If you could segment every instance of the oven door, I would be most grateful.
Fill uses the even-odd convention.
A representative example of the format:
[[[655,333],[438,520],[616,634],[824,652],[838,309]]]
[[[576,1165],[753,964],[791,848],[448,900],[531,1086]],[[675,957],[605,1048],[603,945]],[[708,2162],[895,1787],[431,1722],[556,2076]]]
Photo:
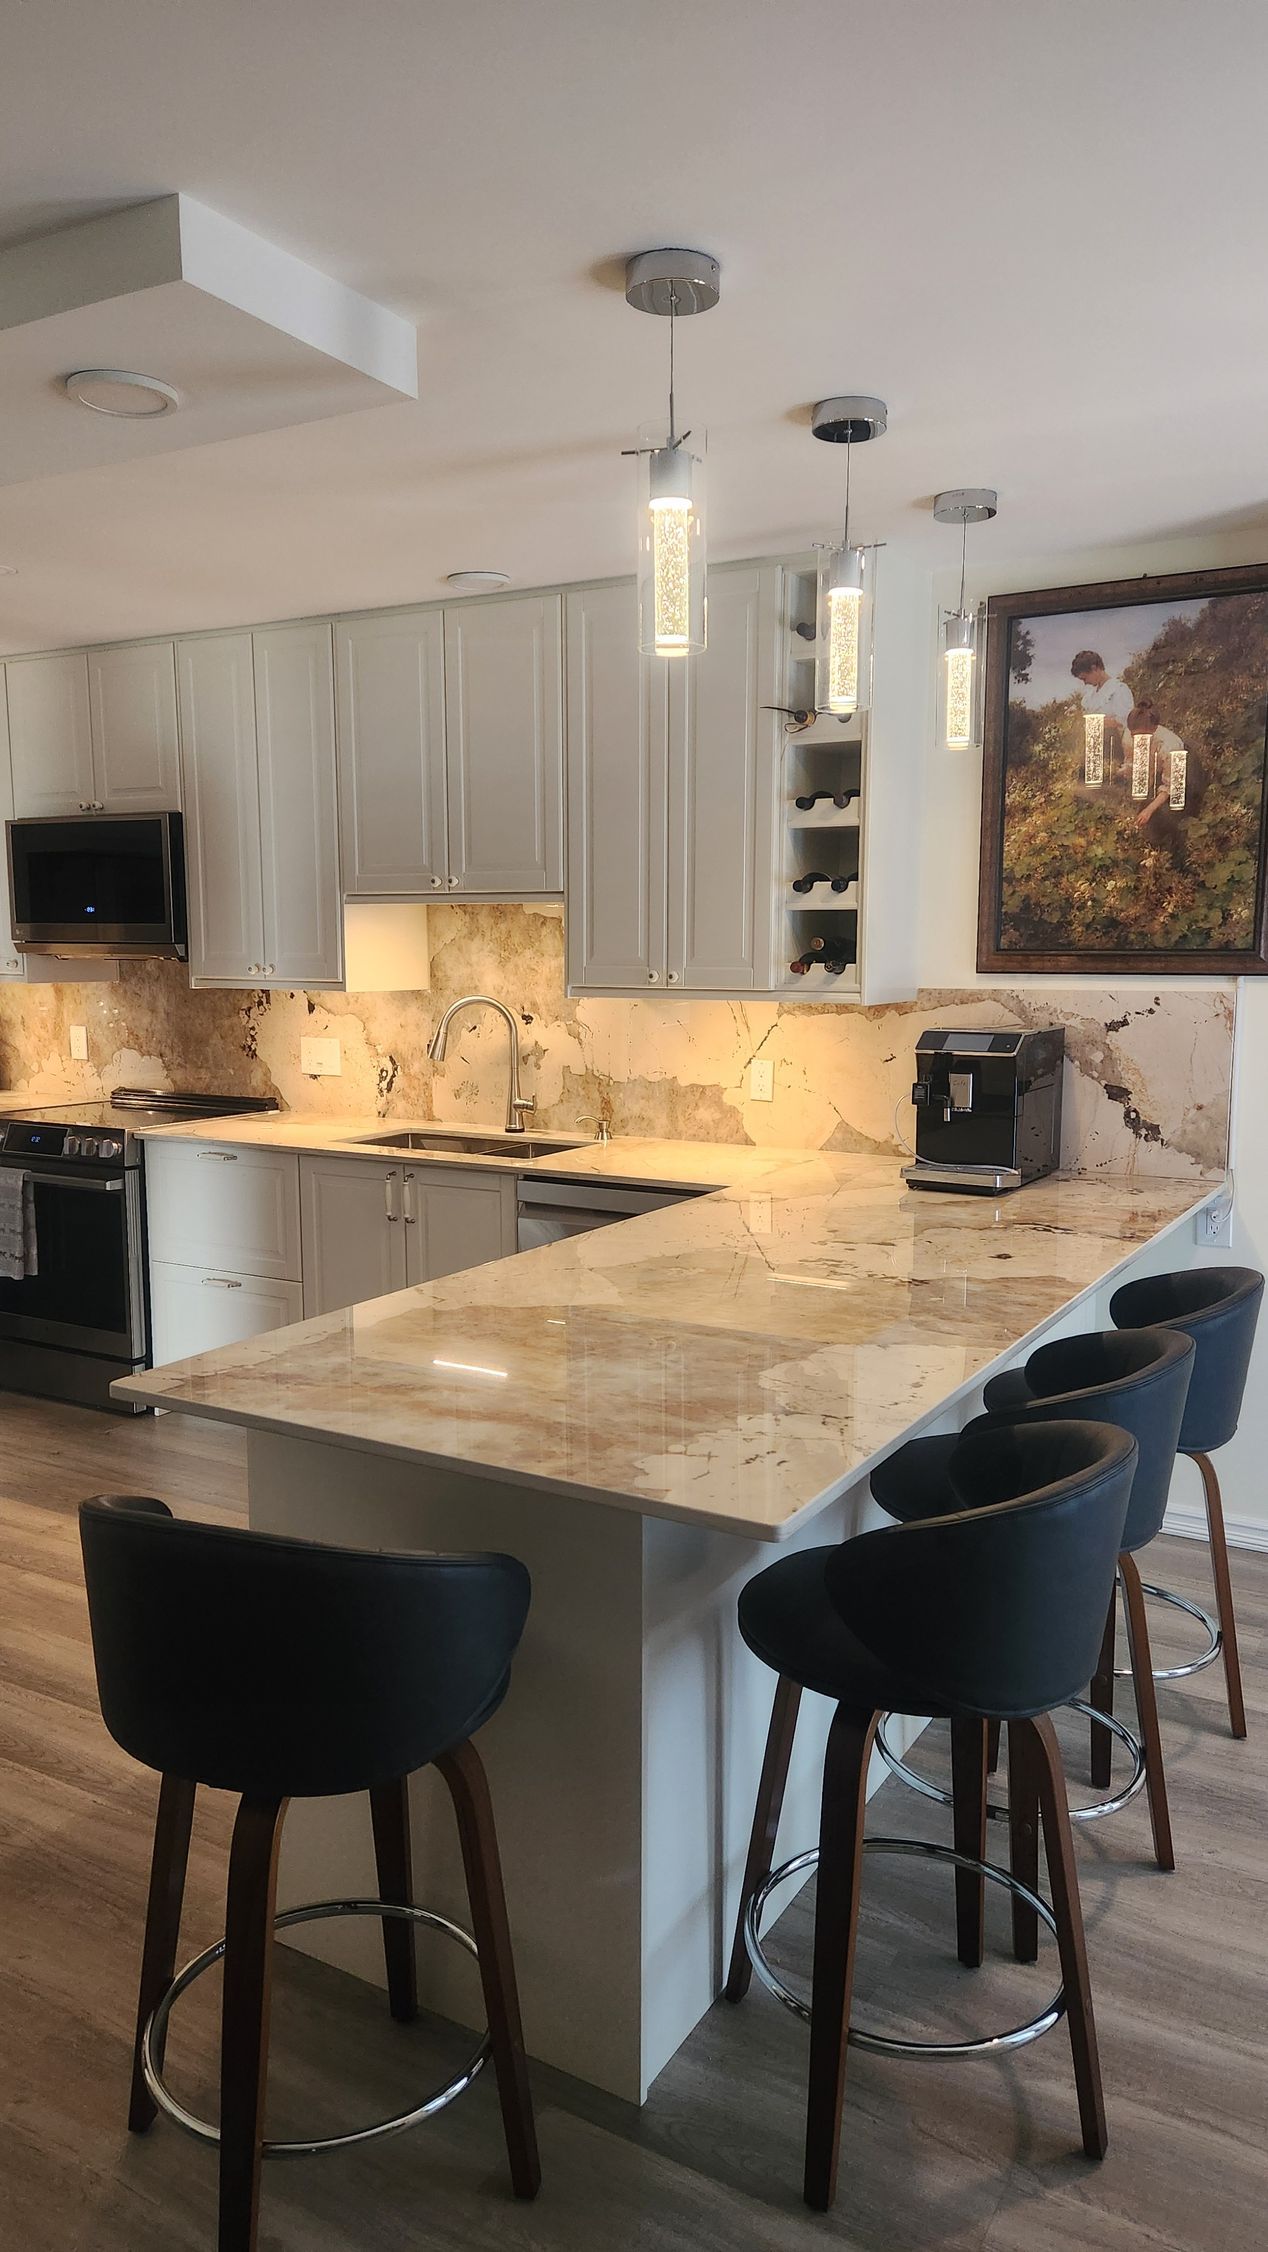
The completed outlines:
[[[139,1171],[102,1176],[40,1165],[23,1158],[21,1165],[33,1182],[39,1274],[19,1280],[0,1279],[0,1338],[19,1339],[99,1355],[134,1364],[147,1358],[147,1340]],[[17,1161],[0,1159],[11,1170]]]

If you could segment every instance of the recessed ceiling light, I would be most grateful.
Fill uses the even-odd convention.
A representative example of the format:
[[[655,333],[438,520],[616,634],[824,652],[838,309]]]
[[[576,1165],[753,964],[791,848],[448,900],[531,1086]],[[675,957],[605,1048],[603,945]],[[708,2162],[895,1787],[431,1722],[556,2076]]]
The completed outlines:
[[[92,368],[72,372],[63,379],[64,389],[74,402],[97,413],[120,419],[152,419],[175,410],[181,405],[180,396],[174,388],[150,376],[118,369]]]
[[[477,569],[456,571],[447,574],[445,583],[457,592],[487,593],[505,588],[510,582],[510,574],[502,571]]]

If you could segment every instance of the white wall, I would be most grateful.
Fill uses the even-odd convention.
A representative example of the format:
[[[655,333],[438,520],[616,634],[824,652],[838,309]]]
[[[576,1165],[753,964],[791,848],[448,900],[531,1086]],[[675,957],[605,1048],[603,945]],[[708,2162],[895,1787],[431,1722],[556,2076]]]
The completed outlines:
[[[926,765],[920,894],[920,984],[927,986],[999,985],[999,976],[978,977],[975,965],[981,761],[977,755],[933,752]],[[1238,980],[1232,1154],[1236,1191],[1232,1248],[1207,1252],[1193,1246],[1184,1256],[1210,1263],[1231,1262],[1268,1270],[1268,979]],[[1040,555],[992,566],[990,524],[969,535],[969,597],[1154,573],[1224,567],[1268,558],[1268,530],[1159,541],[1132,550]],[[1232,1539],[1268,1548],[1268,1317],[1257,1338],[1241,1428],[1218,1462]],[[1202,1490],[1194,1468],[1180,1464],[1171,1505],[1178,1529],[1199,1529]],[[959,570],[951,566],[930,585],[929,667],[932,674],[936,603],[954,603]],[[1168,985],[1213,992],[1230,990],[1216,980],[1167,980]],[[1079,981],[1065,977],[1009,980],[1024,986],[1073,985]],[[1157,1264],[1166,1267],[1181,1260],[1173,1243]]]

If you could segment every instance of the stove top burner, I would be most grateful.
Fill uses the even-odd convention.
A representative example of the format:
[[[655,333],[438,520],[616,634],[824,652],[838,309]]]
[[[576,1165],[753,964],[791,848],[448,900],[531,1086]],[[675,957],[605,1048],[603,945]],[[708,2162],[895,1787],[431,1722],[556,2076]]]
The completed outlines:
[[[8,1158],[31,1156],[74,1162],[89,1162],[132,1167],[141,1161],[135,1126],[143,1120],[187,1121],[275,1111],[279,1106],[271,1098],[209,1095],[118,1087],[108,1101],[82,1101],[71,1104],[32,1106],[8,1111],[0,1120],[0,1149]]]

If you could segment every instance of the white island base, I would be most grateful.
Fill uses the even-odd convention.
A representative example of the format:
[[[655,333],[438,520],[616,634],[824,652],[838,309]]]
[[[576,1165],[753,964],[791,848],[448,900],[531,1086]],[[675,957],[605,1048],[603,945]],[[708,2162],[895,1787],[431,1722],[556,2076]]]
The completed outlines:
[[[724,1980],[774,1685],[773,1676],[743,1648],[736,1625],[736,1597],[747,1578],[793,1548],[832,1542],[859,1528],[867,1488],[821,1511],[801,1535],[776,1547],[762,1542],[331,1445],[252,1431],[249,1450],[250,1524],[264,1531],[376,1548],[509,1551],[532,1572],[533,1602],[505,1704],[477,1738],[494,1798],[529,2053],[635,2104],[717,1997]],[[293,1800],[286,1819],[278,1904],[376,1892],[368,1799]],[[452,1810],[440,1777],[427,1770],[412,1782],[415,1900],[469,1926]],[[784,1834],[797,1846],[815,1843],[828,1704],[812,1697],[804,1708],[787,1795]],[[483,2022],[470,1961],[456,1948],[420,1938],[420,1991],[427,2006],[465,2025]],[[304,1927],[287,1941],[364,1978],[383,1984],[382,1948],[375,1925],[342,1921]]]

